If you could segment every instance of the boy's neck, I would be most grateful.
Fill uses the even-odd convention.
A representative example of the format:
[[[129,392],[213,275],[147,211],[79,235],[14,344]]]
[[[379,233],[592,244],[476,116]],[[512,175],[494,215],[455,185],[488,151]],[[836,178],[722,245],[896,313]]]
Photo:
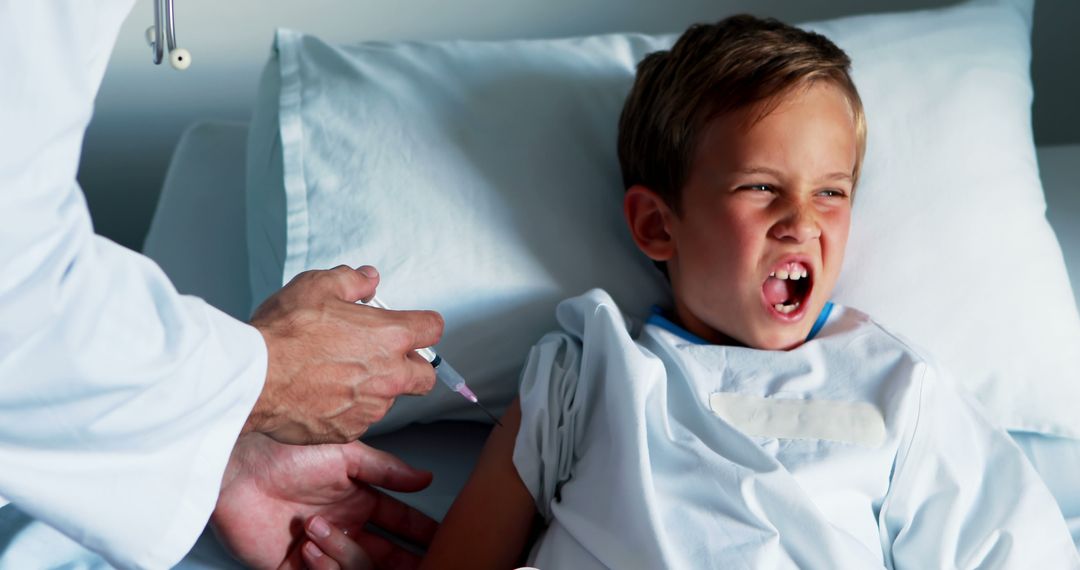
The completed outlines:
[[[706,328],[713,333],[705,337],[691,331],[678,316],[678,307],[674,310],[665,310],[657,305],[652,308],[653,315],[648,319],[649,323],[656,325],[696,344],[741,347],[747,347],[747,345],[719,331]],[[809,341],[814,339],[827,322],[835,305],[829,300],[824,306],[805,340]]]

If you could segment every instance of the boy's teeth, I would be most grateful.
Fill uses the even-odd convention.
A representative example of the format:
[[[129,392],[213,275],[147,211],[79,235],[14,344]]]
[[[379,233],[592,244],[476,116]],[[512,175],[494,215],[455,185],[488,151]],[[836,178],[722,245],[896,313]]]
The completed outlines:
[[[771,277],[783,280],[797,280],[808,277],[808,271],[804,268],[793,266],[788,269],[781,269],[774,272],[770,273],[770,278]]]
[[[773,306],[775,310],[776,310],[782,314],[788,314],[794,311],[800,306],[800,302],[795,302],[794,304],[788,305],[782,303],[778,303]]]

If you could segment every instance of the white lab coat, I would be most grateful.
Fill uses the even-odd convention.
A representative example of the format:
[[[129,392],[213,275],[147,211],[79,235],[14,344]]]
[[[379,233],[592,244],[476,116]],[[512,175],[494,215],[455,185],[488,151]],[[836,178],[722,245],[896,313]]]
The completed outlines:
[[[163,567],[176,563],[193,544],[212,511],[231,447],[263,386],[267,351],[259,332],[194,298],[179,295],[152,261],[93,234],[89,212],[75,178],[85,127],[117,33],[134,0],[0,0],[0,211],[0,495],[121,567]]]
[[[529,565],[541,568],[913,568],[1079,568],[1080,559],[1055,500],[1008,435],[985,419],[920,353],[855,310],[837,307],[817,338],[787,352],[698,344],[652,323],[635,340],[609,295],[598,289],[560,304],[557,315],[566,332],[547,335],[532,351],[521,381],[522,420],[514,452],[514,464],[549,525],[532,552]]]

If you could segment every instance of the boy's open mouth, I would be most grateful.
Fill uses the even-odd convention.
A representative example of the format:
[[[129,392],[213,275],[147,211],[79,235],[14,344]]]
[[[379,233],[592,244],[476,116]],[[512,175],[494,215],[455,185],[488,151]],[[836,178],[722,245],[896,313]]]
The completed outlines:
[[[782,263],[775,267],[761,287],[766,304],[781,315],[793,315],[803,308],[812,288],[813,278],[808,266],[801,262],[795,261]]]

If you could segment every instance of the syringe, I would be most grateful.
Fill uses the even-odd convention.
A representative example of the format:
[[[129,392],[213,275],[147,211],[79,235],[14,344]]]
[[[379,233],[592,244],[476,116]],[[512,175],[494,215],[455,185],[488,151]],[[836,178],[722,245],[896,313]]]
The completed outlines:
[[[424,347],[415,351],[435,368],[437,379],[454,391],[476,405],[482,410],[498,425],[502,426],[501,422],[485,407],[479,402],[477,397],[467,385],[463,377],[446,361],[430,347]],[[366,305],[386,310],[391,310],[375,296],[365,303]]]

